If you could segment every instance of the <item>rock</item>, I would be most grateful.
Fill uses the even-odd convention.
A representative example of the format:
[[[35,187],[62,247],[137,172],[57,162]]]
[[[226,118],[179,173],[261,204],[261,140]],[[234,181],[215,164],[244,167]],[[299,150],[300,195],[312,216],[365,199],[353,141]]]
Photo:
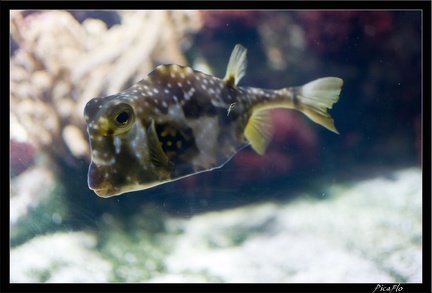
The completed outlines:
[[[196,215],[187,220],[165,215],[163,206],[148,205],[139,215],[124,216],[121,220],[106,214],[94,235],[89,232],[57,232],[50,235],[39,236],[19,246],[13,248],[11,252],[11,282],[226,282],[347,283],[401,283],[422,281],[422,202],[421,171],[417,167],[383,174],[367,180],[315,186],[290,200],[279,199]]]
[[[323,194],[326,200],[319,200],[311,193],[300,197],[294,202],[261,204],[253,206],[244,206],[233,210],[213,212],[194,217],[181,223],[171,221],[171,225],[184,232],[173,246],[175,250],[166,258],[167,274],[157,279],[166,282],[179,282],[179,276],[188,281],[217,280],[221,282],[341,282],[418,282],[422,281],[421,240],[421,173],[417,168],[396,172],[389,177],[381,177],[357,183],[330,186]]]
[[[94,251],[96,243],[96,237],[85,232],[74,232],[66,233],[62,232],[49,235],[40,236],[11,251],[10,263],[11,283],[24,282],[36,282],[59,283],[68,282],[72,283],[85,282],[109,282],[108,275],[112,269],[112,265],[107,261],[98,256]]]
[[[47,166],[33,166],[11,180],[10,189],[10,230],[11,244],[14,246],[30,239],[36,235],[58,229],[60,224],[67,213],[67,206],[65,203],[65,199],[62,195],[62,188],[52,170]]]

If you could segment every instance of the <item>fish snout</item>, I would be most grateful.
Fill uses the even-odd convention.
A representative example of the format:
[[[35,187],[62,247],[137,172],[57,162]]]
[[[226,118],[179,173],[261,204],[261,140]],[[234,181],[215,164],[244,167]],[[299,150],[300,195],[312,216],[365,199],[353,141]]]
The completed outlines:
[[[90,164],[88,175],[88,184],[89,188],[95,192],[98,196],[103,197],[108,197],[116,195],[119,193],[116,188],[114,188],[113,184],[106,178],[100,170],[98,166],[93,163]]]

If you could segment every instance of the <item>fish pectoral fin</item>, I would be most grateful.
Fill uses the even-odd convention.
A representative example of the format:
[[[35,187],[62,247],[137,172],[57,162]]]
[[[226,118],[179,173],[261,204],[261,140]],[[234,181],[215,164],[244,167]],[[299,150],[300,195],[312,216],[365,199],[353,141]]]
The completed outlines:
[[[327,109],[331,109],[334,103],[338,101],[343,83],[342,79],[335,77],[324,77],[310,82],[300,87],[296,88],[299,100],[301,103],[298,109],[306,115],[312,120],[317,123],[336,133],[338,133],[335,127],[333,118],[327,113]]]
[[[245,137],[250,141],[252,147],[258,154],[263,155],[273,135],[274,129],[273,122],[270,110],[262,110],[253,112],[246,126],[244,133]]]
[[[148,138],[150,159],[151,163],[155,166],[159,176],[162,179],[170,179],[172,172],[174,168],[174,165],[169,159],[164,152],[161,145],[156,132],[155,123],[153,119],[148,129],[149,139]]]
[[[238,43],[234,48],[231,54],[227,68],[226,74],[224,80],[228,85],[233,86],[237,85],[240,80],[245,74],[247,63],[246,57],[247,49]]]

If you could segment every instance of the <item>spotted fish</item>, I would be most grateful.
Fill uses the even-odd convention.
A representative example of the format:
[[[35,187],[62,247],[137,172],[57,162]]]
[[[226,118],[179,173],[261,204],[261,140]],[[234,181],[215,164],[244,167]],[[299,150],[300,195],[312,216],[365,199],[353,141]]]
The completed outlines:
[[[333,119],[327,112],[338,99],[343,82],[340,78],[334,77],[321,78],[298,87],[291,87],[274,90],[236,86],[240,79],[244,76],[246,67],[246,49],[240,45],[236,45],[229,60],[226,74],[223,80],[180,65],[159,65],[145,78],[126,90],[117,94],[101,98],[97,97],[90,100],[85,107],[84,114],[90,141],[92,158],[88,173],[88,186],[99,196],[108,197],[124,193],[148,188],[201,172],[219,168],[242,148],[249,144],[259,154],[263,155],[271,139],[273,131],[270,109],[277,108],[286,108],[299,110],[315,122],[336,133]]]

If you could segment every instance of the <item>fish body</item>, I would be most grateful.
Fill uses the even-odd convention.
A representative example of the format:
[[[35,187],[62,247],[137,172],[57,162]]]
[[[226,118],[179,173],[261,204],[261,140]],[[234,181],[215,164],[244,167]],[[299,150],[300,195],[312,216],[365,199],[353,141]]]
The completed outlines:
[[[339,78],[333,77],[321,78],[299,87],[291,87],[274,90],[237,86],[238,81],[244,76],[246,65],[246,49],[240,45],[236,45],[229,61],[226,76],[222,79],[179,65],[159,65],[145,78],[126,90],[117,94],[101,98],[94,98],[87,103],[84,112],[90,142],[92,159],[88,173],[88,185],[99,196],[108,197],[127,192],[144,189],[201,172],[220,167],[242,148],[250,144],[257,153],[263,154],[272,137],[273,127],[269,110],[275,108],[289,108],[301,111],[314,121],[337,133],[333,120],[327,112],[338,99],[343,81]]]

